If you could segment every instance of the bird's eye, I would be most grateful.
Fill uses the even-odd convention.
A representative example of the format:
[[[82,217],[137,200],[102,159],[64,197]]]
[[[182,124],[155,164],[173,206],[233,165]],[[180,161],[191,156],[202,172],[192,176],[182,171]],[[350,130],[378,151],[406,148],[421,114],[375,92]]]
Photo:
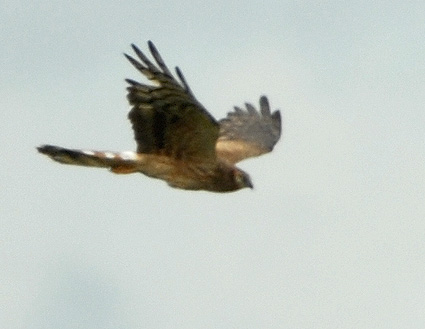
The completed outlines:
[[[238,172],[235,173],[235,178],[236,182],[239,186],[243,186],[244,185],[244,181],[245,181],[242,173],[238,171]]]

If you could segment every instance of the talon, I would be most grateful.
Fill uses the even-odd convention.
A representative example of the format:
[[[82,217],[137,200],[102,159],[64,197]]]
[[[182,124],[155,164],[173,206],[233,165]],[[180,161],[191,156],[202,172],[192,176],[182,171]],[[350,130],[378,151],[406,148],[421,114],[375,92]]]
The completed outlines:
[[[118,165],[110,168],[110,171],[117,174],[128,174],[137,172],[137,170],[135,166],[131,165]]]

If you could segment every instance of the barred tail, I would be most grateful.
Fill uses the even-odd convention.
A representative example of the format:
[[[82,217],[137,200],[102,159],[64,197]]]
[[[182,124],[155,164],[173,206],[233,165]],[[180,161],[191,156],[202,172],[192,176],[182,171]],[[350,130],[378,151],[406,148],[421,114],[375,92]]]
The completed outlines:
[[[137,171],[136,169],[138,157],[138,154],[134,152],[109,152],[73,149],[68,149],[51,145],[43,145],[36,148],[39,152],[48,156],[53,160],[60,163],[67,164],[84,166],[110,168],[113,172],[120,173],[129,173]]]

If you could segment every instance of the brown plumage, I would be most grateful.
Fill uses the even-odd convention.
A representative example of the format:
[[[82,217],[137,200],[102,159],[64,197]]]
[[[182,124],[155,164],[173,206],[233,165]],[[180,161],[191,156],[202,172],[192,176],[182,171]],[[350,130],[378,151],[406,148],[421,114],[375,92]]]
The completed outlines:
[[[109,152],[77,150],[48,145],[38,147],[38,151],[61,163],[77,165],[109,168],[114,173],[129,173],[140,172],[148,176],[165,180],[170,186],[183,189],[219,192],[235,191],[245,187],[253,188],[249,175],[233,165],[244,159],[257,156],[271,151],[281,136],[281,119],[279,110],[271,113],[268,101],[264,95],[260,99],[260,112],[250,104],[245,104],[246,110],[238,107],[225,118],[217,122],[195,97],[178,66],[175,70],[180,81],[176,80],[162,59],[153,43],[149,40],[148,45],[156,65],[151,62],[139,48],[131,45],[140,62],[127,54],[125,55],[135,68],[156,85],[147,85],[128,79],[128,100],[133,107],[129,113],[129,118],[132,124],[137,144],[137,152]]]

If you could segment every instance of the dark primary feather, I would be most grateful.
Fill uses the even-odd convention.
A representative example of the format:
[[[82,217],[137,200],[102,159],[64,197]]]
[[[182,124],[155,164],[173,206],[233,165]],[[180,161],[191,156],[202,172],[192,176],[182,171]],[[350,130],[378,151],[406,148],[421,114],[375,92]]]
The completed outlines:
[[[125,55],[135,68],[156,84],[155,86],[143,84],[130,79],[125,80],[130,84],[128,88],[128,100],[133,107],[128,116],[132,122],[138,147],[138,152],[163,154],[178,158],[202,158],[206,159],[215,158],[215,147],[219,128],[217,122],[195,98],[180,70],[176,68],[177,74],[181,81],[176,80],[166,65],[153,43],[149,41],[149,49],[157,65],[153,64],[141,50],[134,45],[131,46],[141,62],[126,54]]]

